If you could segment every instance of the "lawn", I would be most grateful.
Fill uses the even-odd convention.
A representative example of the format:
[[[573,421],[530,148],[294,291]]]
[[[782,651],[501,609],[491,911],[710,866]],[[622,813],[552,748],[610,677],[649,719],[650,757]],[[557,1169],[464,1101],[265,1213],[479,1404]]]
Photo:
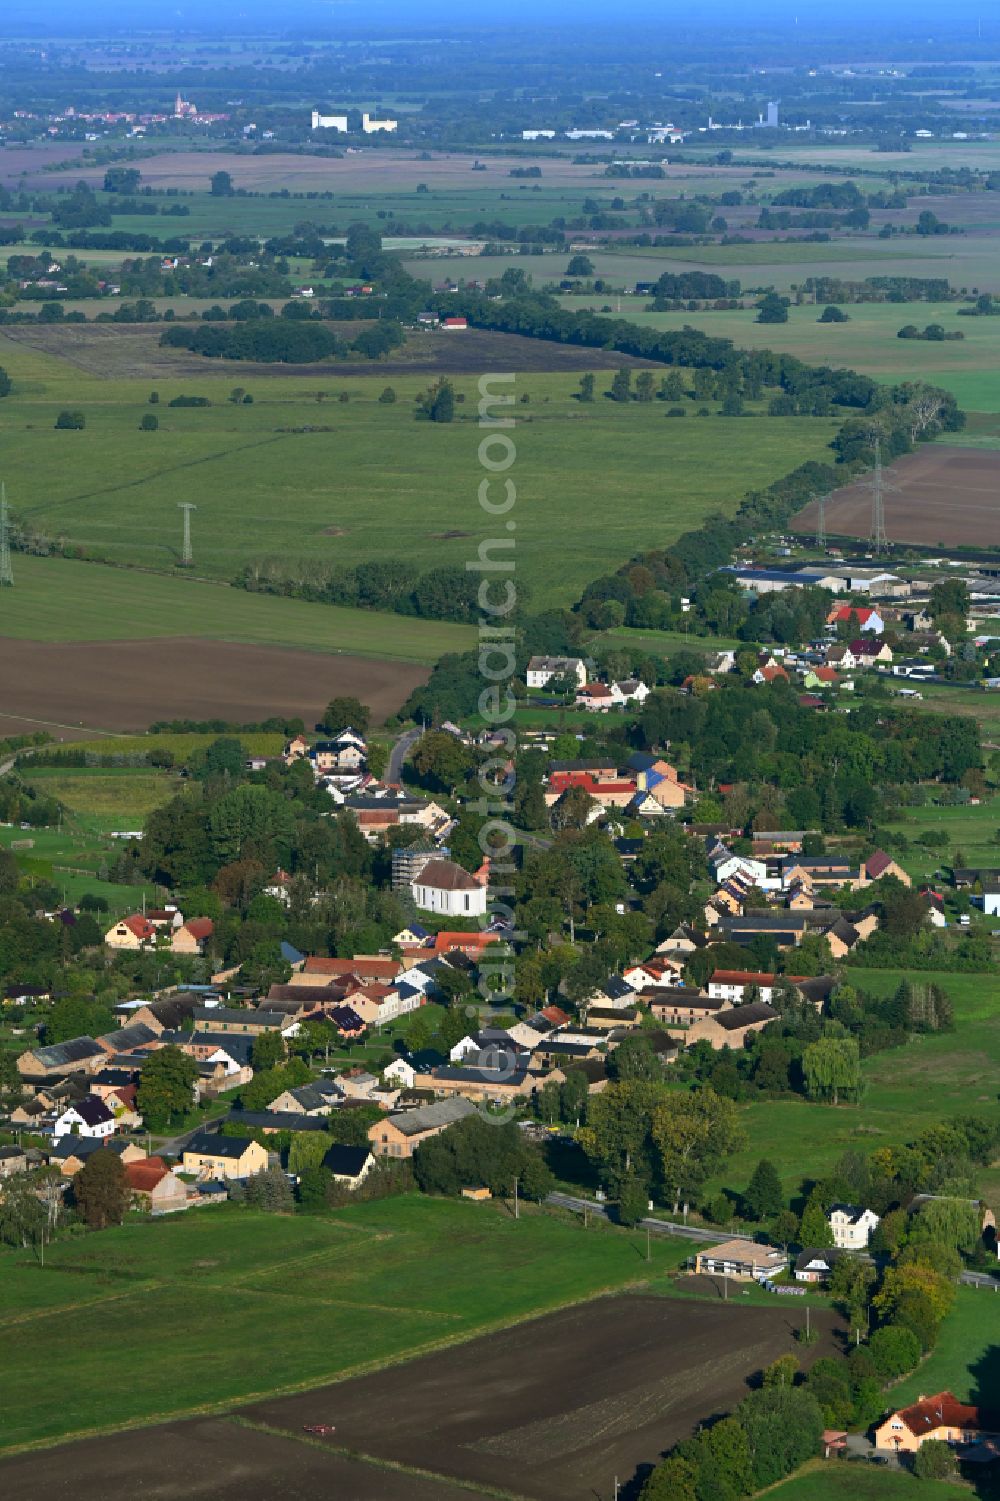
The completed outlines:
[[[444,622],[420,620],[246,592],[204,580],[89,565],[65,559],[17,555],[14,560],[15,588],[0,594],[0,637],[52,642],[71,641],[139,640],[183,636],[394,659],[416,663],[431,663],[444,653],[465,650],[475,641],[472,628]]]
[[[31,840],[30,848],[12,848],[22,873],[53,884],[59,888],[63,901],[73,904],[87,891],[107,898],[112,915],[138,910],[144,897],[148,902],[155,899],[158,889],[151,883],[141,886],[120,885],[101,879],[100,870],[115,858],[115,845],[86,820],[81,824],[69,821],[60,828],[27,831],[0,825],[0,847],[9,849]],[[122,821],[109,819],[108,824],[121,828]]]
[[[122,1228],[57,1243],[48,1252],[44,1271],[21,1252],[0,1253],[0,1319],[5,1351],[4,1447],[165,1417],[324,1382],[611,1289],[657,1277],[690,1249],[674,1243],[653,1247],[653,1268],[645,1265],[645,1237],[603,1229],[588,1230],[528,1208],[516,1222],[503,1206],[432,1201],[412,1196],[356,1206],[323,1218],[268,1216],[227,1207],[196,1210],[170,1221],[128,1223]],[[45,1381],[38,1381],[38,1352],[45,1348]]]
[[[953,1306],[943,1324],[934,1351],[892,1391],[892,1401],[898,1405],[917,1400],[920,1395],[949,1390],[960,1400],[988,1406],[995,1404],[1000,1386],[1000,1295],[985,1288],[959,1287]]]
[[[808,1465],[790,1479],[766,1492],[775,1501],[955,1501],[968,1493],[948,1482],[919,1480],[907,1473],[869,1464],[858,1463],[816,1461]]]
[[[443,564],[463,566],[494,531],[478,502],[480,434],[475,424],[477,377],[455,377],[460,419],[449,425],[413,422],[412,398],[429,384],[427,376],[360,377],[347,365],[307,376],[257,377],[206,360],[204,374],[186,378],[102,379],[0,336],[0,361],[14,377],[15,390],[0,406],[0,438],[14,436],[5,479],[12,510],[27,523],[80,545],[93,557],[165,569],[175,568],[182,539],[178,500],[191,500],[195,565],[199,573],[229,580],[246,564],[276,556],[331,566],[392,558],[407,559],[423,570]],[[604,399],[611,372],[598,376],[598,400],[587,406],[575,401],[576,374],[519,374],[513,387],[516,397],[517,566],[519,580],[551,606],[571,603],[590,579],[644,548],[665,545],[718,509],[731,513],[749,488],[761,488],[808,459],[822,459],[837,424],[829,419],[736,419],[666,421],[662,402],[617,404]],[[87,418],[84,432],[53,432],[57,413],[70,404]],[[152,387],[159,391],[159,432],[138,430]],[[168,400],[181,393],[208,396],[210,408],[168,408]],[[238,382],[254,395],[252,406],[234,406],[225,398]],[[336,617],[324,613],[313,634],[321,640],[337,629]],[[391,383],[398,399],[391,405],[377,400],[384,383]],[[249,601],[254,619],[266,602]],[[271,608],[295,606],[297,601],[271,601]],[[240,613],[227,598],[226,614]]]
[[[751,1102],[741,1111],[749,1143],[706,1188],[705,1197],[723,1187],[742,1191],[761,1157],[774,1161],[787,1193],[796,1193],[803,1178],[822,1176],[846,1150],[869,1151],[885,1144],[902,1142],[937,1120],[964,1113],[989,1112],[996,1104],[996,1071],[1000,1060],[1000,977],[994,974],[980,975],[922,972],[910,978],[940,984],[954,1000],[956,1031],[912,1038],[905,1046],[874,1055],[862,1063],[867,1089],[861,1105],[836,1107],[796,1099]],[[893,990],[902,979],[900,972],[851,968],[846,973],[850,983],[875,992]],[[1000,1186],[1000,1172],[990,1168],[977,1174],[983,1192],[992,1193]]]

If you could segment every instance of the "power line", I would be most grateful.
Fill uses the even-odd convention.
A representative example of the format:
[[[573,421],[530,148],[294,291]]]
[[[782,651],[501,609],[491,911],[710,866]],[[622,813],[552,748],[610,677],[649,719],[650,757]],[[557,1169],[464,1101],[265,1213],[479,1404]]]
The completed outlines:
[[[881,459],[881,441],[876,437],[874,444],[875,455],[872,482],[872,511],[871,542],[873,551],[877,557],[888,545],[885,527],[884,508],[884,482]]]
[[[197,508],[193,503],[181,502],[177,504],[183,513],[183,536],[181,566],[186,567],[193,567],[193,555],[191,537],[191,526],[190,515],[191,511]]]
[[[825,551],[827,544],[827,539],[825,517],[825,506],[828,498],[825,493],[817,497],[817,517],[816,546],[818,550]]]
[[[5,485],[0,481],[0,587],[12,587],[14,583],[11,558],[9,518]]]

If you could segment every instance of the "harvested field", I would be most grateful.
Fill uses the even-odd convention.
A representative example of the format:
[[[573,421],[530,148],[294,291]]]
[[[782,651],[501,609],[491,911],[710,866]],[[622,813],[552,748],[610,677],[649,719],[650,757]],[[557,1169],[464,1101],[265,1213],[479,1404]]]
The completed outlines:
[[[889,541],[915,543],[935,547],[973,545],[981,547],[1000,546],[1000,452],[941,444],[923,446],[920,451],[896,461],[886,479],[896,488],[885,493],[885,523]],[[863,480],[835,492],[826,502],[825,519],[828,534],[864,538],[871,536],[872,496],[870,481]],[[815,531],[818,510],[813,502],[797,515],[793,523],[802,532]]]
[[[499,332],[471,329],[458,333],[422,331],[409,334],[405,346],[387,361],[334,360],[310,365],[286,365],[209,359],[182,349],[160,347],[161,327],[148,325],[24,325],[3,330],[14,343],[54,357],[101,379],[136,379],[200,377],[323,377],[327,379],[448,374],[453,375],[512,370],[521,373],[553,373],[630,368],[655,368],[655,363],[605,350],[589,349]],[[339,337],[351,340],[371,321],[326,324]],[[185,299],[175,299],[178,310],[185,310]]]
[[[411,664],[337,654],[318,655],[310,652],[180,637],[143,641],[116,641],[57,643],[5,640],[0,734],[21,733],[23,719],[36,729],[48,724],[100,731],[137,731],[160,719],[185,718],[255,722],[277,715],[301,718],[311,726],[334,695],[355,695],[371,706],[377,722],[394,713],[429,672]]]
[[[611,1495],[614,1475],[625,1481],[637,1468],[654,1464],[664,1450],[712,1414],[729,1410],[746,1394],[746,1378],[793,1347],[793,1331],[802,1321],[802,1309],[684,1301],[647,1295],[623,1295],[577,1306],[378,1373],[244,1410],[247,1419],[297,1434],[304,1423],[335,1422],[333,1445],[482,1486],[491,1486],[547,1501]],[[811,1353],[828,1353],[833,1315],[817,1315],[827,1338]],[[391,1426],[383,1421],[387,1410],[395,1414]]]
[[[29,1454],[7,1461],[0,1470],[5,1501],[60,1501],[133,1501],[136,1496],[148,1501],[315,1501],[322,1496],[350,1501],[462,1501],[471,1494],[464,1489],[328,1454],[316,1446],[254,1431],[223,1418],[169,1424],[158,1428],[86,1441],[43,1454]]]

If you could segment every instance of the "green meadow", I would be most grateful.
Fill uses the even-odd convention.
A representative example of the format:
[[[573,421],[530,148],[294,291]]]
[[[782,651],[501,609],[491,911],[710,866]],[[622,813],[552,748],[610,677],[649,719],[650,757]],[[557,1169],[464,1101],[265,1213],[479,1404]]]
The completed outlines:
[[[48,1248],[44,1270],[25,1252],[0,1251],[0,1329],[3,1333],[5,1381],[3,1448],[202,1411],[329,1381],[611,1290],[660,1280],[690,1252],[682,1242],[656,1243],[652,1268],[645,1263],[645,1237],[599,1228],[586,1232],[577,1225],[528,1208],[516,1222],[504,1206],[430,1200],[412,1196],[354,1206],[324,1217],[266,1215],[222,1206],[60,1241]],[[36,1381],[39,1349],[45,1349],[46,1381]],[[143,1329],[142,1358],[136,1358],[136,1328]]]
[[[814,1461],[791,1478],[766,1492],[777,1501],[954,1501],[971,1493],[952,1482],[921,1480],[901,1470],[888,1470],[876,1465],[839,1461]]]
[[[389,558],[406,559],[422,569],[464,564],[490,532],[477,499],[480,480],[477,377],[457,377],[458,420],[449,425],[414,422],[412,400],[428,383],[427,377],[360,377],[337,365],[312,376],[254,377],[206,360],[204,374],[185,378],[100,379],[0,336],[0,361],[15,379],[14,393],[0,404],[0,440],[10,449],[5,471],[10,507],[29,524],[80,546],[93,558],[170,570],[177,564],[181,539],[179,500],[194,500],[193,534],[197,572],[226,580],[248,563],[275,556],[335,566]],[[747,489],[762,487],[808,458],[822,459],[837,422],[828,419],[666,418],[662,402],[621,404],[604,399],[611,372],[597,377],[598,400],[585,406],[574,400],[578,376],[533,373],[517,376],[516,484],[518,577],[549,605],[570,603],[589,580],[643,548],[664,545],[717,509],[731,513]],[[56,416],[67,405],[84,412],[85,431],[53,431]],[[158,432],[139,431],[151,389],[159,391]],[[206,396],[209,408],[169,408],[177,394]],[[331,642],[338,629],[335,614],[323,610],[319,638]],[[12,634],[49,632],[34,610]],[[226,398],[236,384],[251,392],[254,404],[234,406]],[[241,609],[228,594],[219,615],[237,618]],[[388,406],[377,399],[387,383],[399,398]],[[413,621],[395,633],[416,644]],[[241,639],[236,625],[208,632]],[[406,648],[412,660],[428,654],[414,643]],[[266,602],[249,600],[255,620]],[[189,620],[185,634],[203,633]]]
[[[14,559],[15,587],[0,594],[0,637],[50,642],[154,639],[181,635],[228,641],[430,663],[446,652],[465,650],[475,640],[473,628],[444,622],[426,621],[252,593],[201,579],[98,566],[60,558],[41,558],[17,554]]]
[[[1000,1295],[987,1288],[960,1287],[953,1305],[943,1324],[933,1352],[893,1390],[893,1402],[899,1405],[917,1400],[921,1394],[949,1390],[960,1400],[990,1405],[995,1402],[1000,1378]]]
[[[921,378],[953,391],[962,405],[977,411],[1000,412],[1000,317],[960,317],[957,303],[867,304],[844,305],[849,323],[819,323],[821,307],[811,304],[790,307],[787,324],[758,324],[753,307],[735,311],[646,313],[647,298],[622,298],[622,314],[640,326],[672,332],[691,325],[708,334],[729,339],[739,348],[766,348],[793,355],[809,363],[847,367],[886,381],[912,380],[918,370]],[[898,328],[913,323],[921,329],[932,322],[965,336],[961,341],[932,343],[897,339]],[[564,307],[578,308],[579,298],[562,298]],[[837,274],[853,278],[854,271],[846,267]],[[905,274],[919,274],[902,265],[896,269]]]
[[[827,1173],[846,1150],[867,1151],[906,1140],[939,1118],[995,1110],[997,1069],[1000,1064],[1000,979],[997,975],[920,972],[910,978],[942,985],[955,1004],[955,1031],[914,1037],[902,1047],[875,1054],[862,1062],[866,1090],[860,1105],[831,1106],[796,1099],[755,1101],[741,1109],[749,1143],[706,1188],[705,1198],[722,1187],[742,1191],[761,1157],[773,1160],[787,1192],[796,1193],[802,1180]],[[851,967],[844,971],[849,982],[879,994],[895,989],[901,978],[900,972]],[[978,1174],[981,1189],[988,1195],[1000,1190],[1000,1169],[995,1167]]]

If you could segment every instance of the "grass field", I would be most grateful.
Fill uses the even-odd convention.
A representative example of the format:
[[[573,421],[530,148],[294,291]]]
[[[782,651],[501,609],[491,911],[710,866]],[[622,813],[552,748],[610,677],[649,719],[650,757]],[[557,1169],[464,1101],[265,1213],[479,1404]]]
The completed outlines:
[[[0,335],[0,361],[14,377],[15,390],[0,406],[0,440],[14,438],[5,477],[11,508],[28,523],[82,546],[95,557],[168,569],[177,564],[181,539],[178,499],[194,500],[194,553],[198,572],[229,579],[247,562],[274,556],[334,565],[403,557],[421,568],[465,563],[489,530],[477,497],[482,471],[475,417],[477,378],[455,378],[467,412],[450,426],[413,422],[412,398],[429,383],[427,376],[392,377],[397,403],[379,404],[380,381],[351,379],[342,373],[246,379],[209,361],[204,376],[171,382],[158,378],[160,431],[139,432],[149,393],[143,382],[96,378]],[[620,405],[600,398],[588,407],[573,400],[579,376],[534,374],[518,376],[516,453],[518,577],[551,605],[570,603],[591,578],[642,548],[666,544],[717,509],[731,512],[748,488],[762,487],[805,460],[822,458],[837,423],[824,419],[665,421],[662,403]],[[85,432],[53,432],[56,415],[68,403],[86,414]],[[210,409],[171,409],[164,404],[181,391],[210,397]],[[238,381],[254,394],[253,406],[233,406],[225,398]],[[392,633],[409,644],[413,621]],[[328,621],[327,636],[336,629],[334,615],[308,616]],[[611,373],[597,378],[600,394],[610,387]],[[250,600],[247,613],[256,620],[262,602]],[[34,610],[22,629],[35,633]]]
[[[181,784],[169,772],[128,768],[93,768],[66,770],[58,768],[38,768],[32,771],[29,765],[25,771],[26,779],[43,794],[57,798],[79,824],[91,827],[98,833],[108,829],[140,827],[147,815],[173,795]]]
[[[446,652],[464,650],[475,640],[472,628],[443,622],[427,621],[249,593],[203,580],[100,567],[63,559],[15,556],[15,588],[0,595],[0,637],[50,642],[136,640],[183,635],[258,645],[272,645],[428,663]]]
[[[987,1112],[996,1104],[996,1070],[1000,1060],[1000,975],[920,972],[911,978],[940,984],[954,1001],[956,1031],[915,1037],[906,1046],[874,1055],[862,1063],[867,1090],[860,1105],[835,1107],[795,1099],[754,1102],[742,1108],[749,1143],[706,1188],[706,1198],[721,1187],[743,1190],[760,1158],[772,1159],[788,1192],[797,1191],[803,1178],[823,1175],[846,1150],[870,1151],[883,1144],[901,1143],[935,1120],[965,1113]],[[845,972],[850,982],[878,994],[898,987],[900,972],[851,968]],[[983,1192],[990,1195],[1000,1188],[1000,1171],[995,1167],[977,1174]]]
[[[902,863],[911,876],[920,880],[931,879],[943,863],[952,863],[957,851],[963,858],[954,862],[966,866],[1000,866],[1000,799],[993,798],[977,806],[941,807],[931,805],[907,810],[907,817],[892,820],[886,827],[891,833],[900,832],[911,842],[911,847],[902,857]],[[946,838],[928,849],[914,842],[929,831],[941,831]]]
[[[967,1493],[950,1482],[920,1480],[903,1471],[890,1471],[874,1465],[849,1463],[841,1461],[814,1461],[790,1479],[766,1492],[777,1501],[955,1501]]]
[[[653,313],[644,311],[647,298],[622,298],[622,314],[640,326],[676,332],[688,324],[716,337],[730,338],[739,348],[767,348],[794,355],[807,362],[851,368],[880,379],[898,381],[912,378],[915,367],[919,365],[921,378],[953,391],[964,408],[989,412],[1000,412],[1000,318],[958,317],[959,304],[862,304],[845,306],[850,322],[824,325],[818,321],[822,309],[811,303],[790,307],[787,324],[757,324],[755,310]],[[962,342],[920,343],[897,339],[897,329],[910,322],[921,328],[930,323],[940,323],[947,331],[964,333]],[[854,269],[845,265],[839,274],[854,278]],[[804,264],[798,268],[801,278],[814,273]],[[563,306],[576,307],[579,299],[563,298]],[[904,263],[898,270],[910,274]]]
[[[987,1289],[960,1287],[931,1354],[914,1372],[893,1389],[893,1401],[899,1405],[916,1400],[922,1394],[950,1390],[959,1400],[991,1406],[1000,1387],[1000,1295]]]
[[[198,1210],[169,1221],[140,1223],[52,1246],[44,1271],[19,1252],[0,1253],[0,1326],[4,1335],[6,1396],[3,1447],[177,1414],[322,1382],[582,1298],[657,1276],[682,1259],[689,1249],[678,1242],[655,1246],[653,1268],[646,1268],[644,1238],[607,1231],[587,1231],[531,1210],[515,1222],[500,1205],[481,1206],[413,1198],[355,1206],[327,1218],[277,1217],[224,1208]],[[46,1349],[46,1380],[37,1381],[38,1349]],[[136,1330],[142,1328],[143,1354],[136,1358]]]

